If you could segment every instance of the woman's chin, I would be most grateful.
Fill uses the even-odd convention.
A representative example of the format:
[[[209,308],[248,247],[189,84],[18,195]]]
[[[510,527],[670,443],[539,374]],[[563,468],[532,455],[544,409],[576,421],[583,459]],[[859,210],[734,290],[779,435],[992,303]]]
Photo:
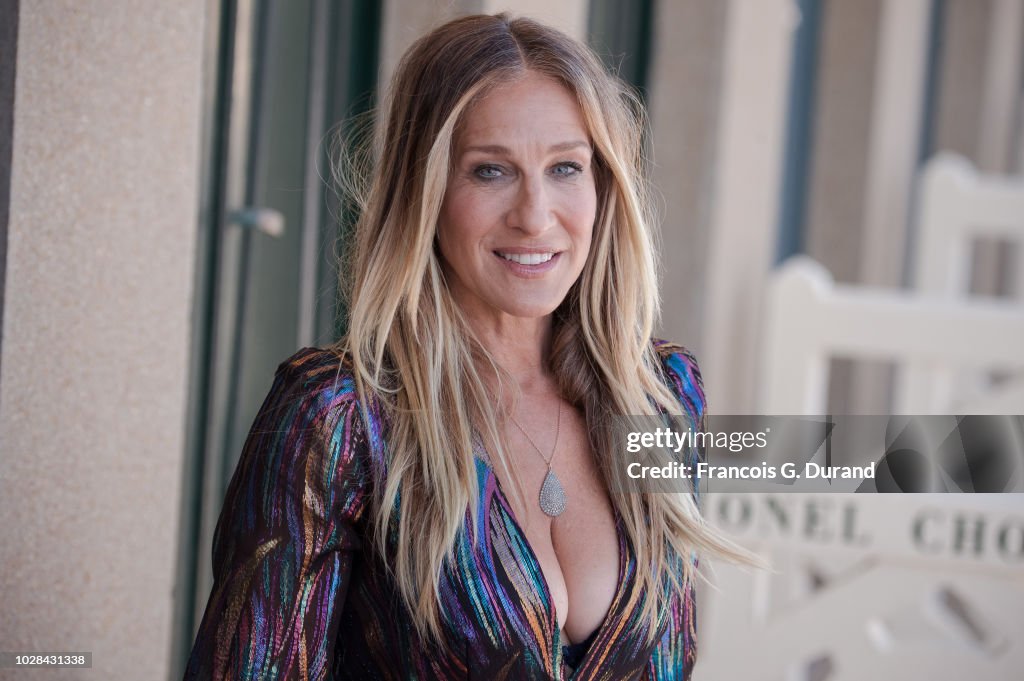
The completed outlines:
[[[553,313],[561,303],[561,300],[529,302],[518,301],[514,304],[501,307],[502,312],[510,316],[523,319],[538,319],[547,317]]]

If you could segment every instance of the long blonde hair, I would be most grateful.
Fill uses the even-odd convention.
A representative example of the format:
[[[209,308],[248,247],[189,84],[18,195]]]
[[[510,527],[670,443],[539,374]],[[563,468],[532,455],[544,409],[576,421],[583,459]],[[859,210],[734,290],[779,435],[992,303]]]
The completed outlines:
[[[587,47],[533,20],[503,16],[469,16],[449,22],[416,41],[399,64],[371,151],[372,170],[343,173],[341,179],[357,199],[361,213],[342,280],[349,307],[349,331],[337,347],[351,358],[357,389],[364,406],[372,401],[385,407],[388,422],[386,483],[377,498],[372,520],[375,548],[386,555],[389,534],[396,549],[387,557],[399,590],[421,635],[440,639],[438,592],[440,575],[469,514],[475,514],[478,493],[473,443],[483,442],[501,475],[511,477],[503,443],[503,415],[485,378],[506,375],[476,339],[449,295],[435,240],[436,226],[447,182],[454,135],[462,114],[486,90],[531,70],[558,80],[577,98],[593,143],[599,205],[591,249],[581,276],[555,314],[550,365],[563,397],[584,412],[597,462],[608,483],[618,468],[610,428],[596,427],[622,415],[682,413],[679,402],[664,384],[650,337],[659,312],[651,215],[642,140],[645,123],[643,106],[630,89],[609,73]],[[611,495],[638,561],[639,592],[655,595],[644,599],[642,624],[654,624],[667,602],[665,584],[682,591],[694,577],[690,551],[743,559],[741,551],[709,530],[689,494],[640,493]]]

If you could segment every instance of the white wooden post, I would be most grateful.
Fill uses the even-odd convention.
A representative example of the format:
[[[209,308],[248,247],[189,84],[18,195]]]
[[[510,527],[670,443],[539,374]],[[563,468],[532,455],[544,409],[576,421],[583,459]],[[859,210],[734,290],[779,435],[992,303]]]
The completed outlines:
[[[860,281],[864,284],[898,286],[902,280],[911,190],[915,173],[922,120],[922,104],[927,72],[928,30],[933,3],[929,0],[884,0],[875,73],[875,89],[865,187],[865,220],[861,254]],[[873,413],[886,398],[885,375],[880,368],[868,366],[857,372],[852,379],[852,409],[858,413]]]

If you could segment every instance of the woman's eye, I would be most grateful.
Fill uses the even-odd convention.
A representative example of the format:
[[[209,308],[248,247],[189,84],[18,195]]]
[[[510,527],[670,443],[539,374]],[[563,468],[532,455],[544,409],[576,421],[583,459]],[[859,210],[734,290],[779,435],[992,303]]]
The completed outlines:
[[[499,177],[503,174],[499,167],[491,165],[484,165],[478,167],[474,170],[474,174],[481,179],[494,179]]]
[[[582,172],[582,165],[575,162],[564,162],[556,165],[553,169],[553,174],[560,176],[571,176]]]

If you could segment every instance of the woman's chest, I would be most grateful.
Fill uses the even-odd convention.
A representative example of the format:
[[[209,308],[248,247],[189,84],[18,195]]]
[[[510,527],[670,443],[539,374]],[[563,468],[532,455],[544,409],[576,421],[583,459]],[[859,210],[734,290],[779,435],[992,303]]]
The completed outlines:
[[[640,632],[633,632],[630,624],[636,620],[636,561],[620,523],[612,521],[616,539],[614,593],[597,628],[597,637],[575,674],[564,665],[563,645],[569,643],[560,628],[553,593],[536,552],[490,468],[480,460],[477,465],[480,501],[475,514],[467,514],[465,527],[440,577],[437,596],[446,648],[433,650],[418,637],[385,565],[373,558],[372,552],[362,552],[353,569],[352,581],[339,632],[341,667],[389,670],[398,678],[526,678],[549,679],[636,678],[650,663],[653,647]]]
[[[505,517],[505,509],[495,509],[495,519],[510,526],[510,538],[517,531],[521,532],[538,564],[542,585],[546,585],[558,625],[567,635],[570,642],[586,640],[603,622],[619,586],[621,570],[620,539],[615,515],[605,493],[600,489],[590,489],[563,476],[566,510],[553,519],[541,511],[538,490],[527,490],[521,503],[511,503],[514,510]]]
[[[506,431],[508,467],[495,466],[502,481],[497,486],[502,502],[484,507],[480,511],[510,516],[507,520],[521,532],[536,559],[550,595],[558,624],[573,642],[583,641],[600,626],[611,604],[619,583],[619,537],[615,514],[588,438],[584,421],[576,411],[565,409],[555,449],[547,456],[517,422]]]
[[[611,540],[603,549],[603,560],[586,564],[584,560],[562,561],[556,549],[574,548],[581,557],[593,544],[572,545],[566,535],[532,536],[524,527],[493,472],[484,462],[478,461],[480,493],[475,526],[466,528],[457,545],[450,567],[442,576],[440,590],[442,611],[447,622],[468,640],[478,640],[483,648],[491,645],[521,650],[529,660],[551,669],[560,667],[561,646],[569,643],[566,615],[571,623],[581,623],[588,610],[581,599],[574,621],[572,599],[575,591],[589,586],[576,577],[591,578],[603,590],[598,603],[592,591],[585,638],[614,619],[613,606],[624,584],[631,559],[623,534],[609,507],[607,523],[599,528]]]

